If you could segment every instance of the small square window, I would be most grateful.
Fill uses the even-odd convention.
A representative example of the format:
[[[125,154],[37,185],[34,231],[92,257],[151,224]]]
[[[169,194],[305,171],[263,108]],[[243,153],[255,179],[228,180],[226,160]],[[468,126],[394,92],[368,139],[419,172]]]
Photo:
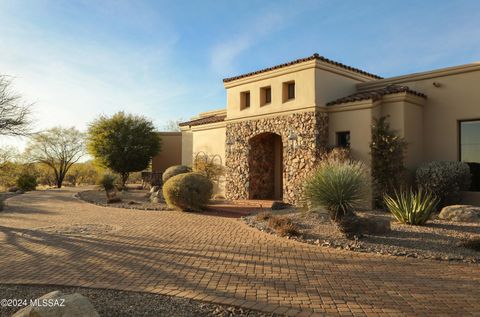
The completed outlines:
[[[260,105],[263,106],[271,103],[271,88],[269,85],[268,87],[264,87],[260,89]]]
[[[240,96],[241,108],[241,110],[245,109],[250,107],[250,92],[248,91],[244,92],[242,92]]]
[[[283,102],[287,102],[287,101],[295,99],[295,83],[294,81],[290,81],[290,82],[283,83],[283,85],[282,98]]]
[[[290,99],[294,99],[295,97],[295,83],[289,83],[288,86],[288,97],[286,98]]]
[[[336,133],[337,139],[337,146],[339,147],[346,148],[350,148],[350,132],[348,131],[344,131],[346,132],[338,132]]]

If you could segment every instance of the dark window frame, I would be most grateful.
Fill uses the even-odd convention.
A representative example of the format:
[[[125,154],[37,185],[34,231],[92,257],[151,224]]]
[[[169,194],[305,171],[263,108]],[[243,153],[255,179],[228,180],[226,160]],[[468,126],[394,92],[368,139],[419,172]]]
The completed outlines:
[[[287,83],[287,100],[291,100],[295,99],[296,95],[296,87],[295,82],[291,82]],[[293,86],[293,90],[289,89]],[[290,94],[292,91],[292,95]]]
[[[458,161],[462,162],[462,138],[461,127],[462,123],[467,122],[478,122],[480,125],[480,118],[475,118],[477,119],[467,119],[457,120],[457,137],[458,135],[457,142],[457,147],[458,151],[457,153],[458,157]],[[476,172],[478,175],[478,163],[474,162],[464,162],[468,164],[471,170],[472,176],[476,176],[475,175]],[[469,191],[475,192],[479,192],[480,190],[480,185],[472,179],[471,189],[470,187]],[[476,168],[471,165],[477,165],[477,167]]]
[[[244,91],[240,93],[240,109],[243,110],[251,107],[251,95],[250,91]]]
[[[351,148],[351,132],[349,131],[339,131],[337,132],[336,133],[336,145],[337,147],[346,148],[348,149]],[[348,137],[346,145],[341,145],[340,142],[341,136],[344,136],[342,135],[348,136]]]
[[[272,90],[270,86],[269,87],[265,87],[265,97],[264,104],[270,104],[271,102],[271,94]]]

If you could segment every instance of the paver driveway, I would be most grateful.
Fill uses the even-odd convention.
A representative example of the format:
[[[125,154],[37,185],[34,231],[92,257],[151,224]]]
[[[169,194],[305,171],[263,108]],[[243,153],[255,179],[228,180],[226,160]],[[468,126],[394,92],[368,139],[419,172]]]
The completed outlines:
[[[0,283],[55,284],[142,291],[179,296],[282,313],[308,315],[314,312],[335,315],[377,315],[480,316],[480,265],[451,263],[370,255],[333,250],[274,237],[252,229],[235,219],[169,211],[151,212],[99,207],[76,200],[70,190],[29,192],[8,200],[7,210],[0,214]],[[63,226],[72,224],[108,224],[114,226],[116,231],[96,236],[66,235],[36,229],[54,226]]]

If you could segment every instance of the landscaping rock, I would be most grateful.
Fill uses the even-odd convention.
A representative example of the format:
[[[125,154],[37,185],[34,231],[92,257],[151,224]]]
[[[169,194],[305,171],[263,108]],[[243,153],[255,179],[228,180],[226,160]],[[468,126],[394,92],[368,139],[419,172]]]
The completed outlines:
[[[160,186],[152,186],[150,190],[150,194],[152,194],[159,191],[161,189]]]
[[[439,219],[457,222],[480,222],[480,207],[477,207],[469,205],[452,205],[443,208],[440,213],[438,217]]]
[[[9,188],[8,187],[7,191],[12,193],[16,193],[19,189],[18,187],[14,186]]]
[[[359,217],[360,220],[362,225],[362,233],[370,235],[383,234],[388,233],[391,229],[390,220],[386,219],[383,219],[375,218],[371,216],[362,216],[364,217]]]
[[[290,204],[278,201],[276,201],[272,203],[271,209],[274,210],[280,210],[289,208],[291,206]]]
[[[164,201],[163,193],[162,190],[158,190],[158,191],[152,193],[150,197],[150,201],[153,203],[163,203]]]
[[[17,194],[22,194],[26,193],[22,190],[20,189],[15,192]]]
[[[59,291],[54,291],[38,298],[38,305],[30,305],[16,312],[12,317],[99,317],[98,313],[88,299],[84,296],[78,293],[76,293],[65,295]]]

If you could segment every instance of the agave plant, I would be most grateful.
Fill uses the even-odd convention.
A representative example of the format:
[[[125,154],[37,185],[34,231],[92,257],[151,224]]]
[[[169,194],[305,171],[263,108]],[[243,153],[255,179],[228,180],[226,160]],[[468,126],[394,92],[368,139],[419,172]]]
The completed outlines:
[[[405,224],[418,225],[423,225],[428,221],[431,215],[435,210],[440,200],[434,195],[421,189],[416,192],[411,189],[408,191],[402,191],[399,193],[395,191],[395,197],[392,197],[387,194],[384,195],[384,200],[389,210],[398,221]]]

